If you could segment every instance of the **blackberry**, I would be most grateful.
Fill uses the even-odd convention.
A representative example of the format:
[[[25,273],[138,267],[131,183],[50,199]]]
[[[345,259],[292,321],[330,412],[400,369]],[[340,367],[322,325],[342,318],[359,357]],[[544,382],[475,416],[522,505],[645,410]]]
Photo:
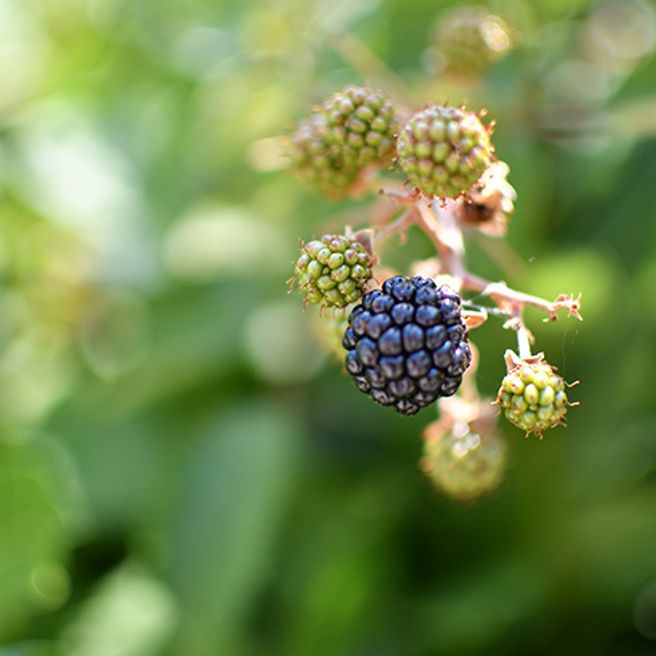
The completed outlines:
[[[352,309],[342,343],[348,352],[345,361],[346,369],[353,377],[357,387],[381,405],[392,406],[401,414],[411,415],[442,397],[453,395],[459,387],[464,373],[472,360],[467,338],[467,330],[461,315],[461,300],[457,293],[446,285],[439,287],[429,278],[396,276],[385,281],[382,289],[366,293],[361,304]]]
[[[319,304],[325,307],[342,308],[359,300],[362,296],[362,289],[372,275],[370,257],[361,243],[344,235],[325,235],[319,239],[313,240],[302,246],[302,252],[295,264],[295,273],[290,282],[295,281],[300,291],[304,294],[306,302]]]
[[[484,6],[457,6],[441,15],[436,25],[434,37],[445,69],[468,77],[479,77],[490,64],[502,58],[512,46],[509,27],[502,18],[491,14]]]
[[[553,368],[541,354],[520,360],[516,356],[511,359],[512,365],[503,380],[498,394],[497,403],[502,409],[509,422],[529,434],[536,433],[541,439],[543,431],[564,423],[568,402],[565,389],[566,385],[564,379],[554,372]]]
[[[331,199],[338,199],[347,195],[356,188],[361,179],[363,171],[370,165],[383,164],[392,157],[398,128],[394,106],[384,93],[365,87],[348,87],[327,100],[312,117],[301,122],[291,139],[291,151],[292,163],[302,180],[309,186],[319,191]]]
[[[309,187],[321,193],[328,198],[334,200],[344,197],[357,182],[359,173],[357,167],[344,167],[327,140],[327,123],[324,114],[316,114],[300,123],[291,138],[291,163],[299,178]]]
[[[428,196],[455,198],[469,190],[479,179],[491,163],[494,149],[490,141],[489,128],[485,127],[477,114],[461,108],[432,105],[413,115],[400,132],[397,143],[398,162],[411,184]]]
[[[497,488],[503,477],[506,458],[505,444],[493,430],[487,433],[478,432],[467,423],[457,422],[449,431],[433,430],[430,425],[425,432],[424,455],[421,462],[422,468],[436,487],[453,498],[463,501],[472,500]]]
[[[384,93],[364,87],[348,87],[333,96],[323,104],[322,111],[327,123],[326,139],[334,148],[334,152],[341,159],[343,167],[359,169],[377,161],[383,162],[390,159],[394,151],[396,133],[398,129],[394,106]]]

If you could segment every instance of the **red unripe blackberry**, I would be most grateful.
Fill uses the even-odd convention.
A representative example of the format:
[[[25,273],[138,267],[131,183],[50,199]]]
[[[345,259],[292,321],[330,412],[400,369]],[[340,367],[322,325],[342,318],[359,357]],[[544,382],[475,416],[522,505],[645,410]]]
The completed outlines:
[[[455,198],[469,190],[487,169],[492,161],[493,147],[490,141],[489,128],[484,126],[477,114],[461,108],[432,105],[413,115],[400,132],[397,143],[398,161],[409,182],[427,196]]]
[[[354,308],[349,317],[349,326],[344,334],[343,345],[348,352],[345,361],[346,369],[353,377],[357,387],[381,405],[392,405],[400,414],[411,415],[442,397],[453,395],[459,387],[464,373],[472,360],[467,338],[467,329],[461,315],[461,298],[448,286],[439,287],[428,278],[396,276],[385,281],[382,289],[365,293],[362,303]]]

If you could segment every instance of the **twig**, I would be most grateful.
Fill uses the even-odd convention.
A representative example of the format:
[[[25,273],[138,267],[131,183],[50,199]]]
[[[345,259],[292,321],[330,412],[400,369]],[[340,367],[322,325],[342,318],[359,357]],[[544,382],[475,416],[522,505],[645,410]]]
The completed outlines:
[[[545,320],[552,321],[556,320],[558,311],[565,308],[568,312],[568,316],[573,316],[579,320],[583,320],[580,314],[581,295],[576,296],[572,295],[561,294],[552,302],[546,300],[539,297],[514,290],[510,288],[503,282],[490,282],[466,271],[462,288],[480,292],[482,295],[491,297],[499,307],[513,313],[518,309],[528,305],[543,310],[548,316]]]
[[[396,220],[377,231],[374,238],[374,243],[378,245],[387,238],[397,233],[401,235],[402,242],[403,240],[404,242],[407,229],[416,223],[416,217],[417,213],[414,208],[411,208],[406,211]]]
[[[460,248],[449,233],[452,229],[451,225],[444,226],[438,219],[435,213],[435,202],[429,206],[424,200],[417,200],[416,204],[418,215],[417,223],[424,231],[434,244],[439,254],[443,269],[455,278],[455,282],[458,287],[463,280],[466,272],[462,258],[464,247]]]
[[[429,202],[422,198],[418,198],[413,192],[392,192],[380,190],[400,203],[414,206],[417,211],[412,214],[413,220],[433,242],[438,253],[442,270],[455,278],[454,284],[459,288],[478,292],[491,298],[499,308],[521,321],[521,311],[526,306],[536,307],[548,314],[546,321],[555,321],[561,308],[567,310],[568,315],[580,320],[581,295],[562,294],[552,301],[511,289],[503,282],[491,282],[468,271],[464,263],[465,248],[461,230],[453,211],[454,205],[453,201],[440,202],[434,201]],[[390,230],[395,231],[399,229],[397,222],[389,226]]]

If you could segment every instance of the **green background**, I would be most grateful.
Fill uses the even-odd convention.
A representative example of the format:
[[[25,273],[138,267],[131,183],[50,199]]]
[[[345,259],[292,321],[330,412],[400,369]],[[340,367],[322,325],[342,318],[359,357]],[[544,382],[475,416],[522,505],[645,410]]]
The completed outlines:
[[[477,83],[447,80],[427,67],[431,24],[444,5],[434,0],[280,0],[268,3],[213,0],[0,0],[0,656],[252,656],[414,656],[450,654],[656,654],[656,202],[656,68],[654,60],[655,7],[637,0],[614,3],[625,19],[605,23],[603,10],[585,1],[500,2],[489,5],[511,22],[518,47]],[[323,356],[311,333],[312,318],[285,289],[299,239],[367,221],[367,201],[328,204],[278,167],[275,139],[337,87],[366,80],[398,92],[395,75],[412,91],[400,101],[418,108],[428,101],[466,98],[498,121],[495,142],[519,194],[502,271],[476,241],[469,252],[470,269],[546,297],[582,290],[584,320],[543,324],[537,312],[527,316],[541,348],[568,380],[580,379],[567,429],[554,429],[541,443],[504,424],[510,452],[507,475],[499,491],[477,503],[459,504],[439,496],[420,473],[421,432],[435,412],[405,419],[371,403]],[[514,338],[495,318],[473,334],[482,355],[478,381],[482,392],[493,397],[504,372],[502,356]],[[424,235],[413,233],[403,250],[390,241],[384,258],[401,270],[432,251]]]

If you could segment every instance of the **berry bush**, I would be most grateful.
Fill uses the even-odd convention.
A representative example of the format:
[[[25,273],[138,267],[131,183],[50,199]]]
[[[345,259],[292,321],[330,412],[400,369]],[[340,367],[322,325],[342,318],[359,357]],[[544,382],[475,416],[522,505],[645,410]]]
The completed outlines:
[[[525,322],[524,307],[532,306],[544,311],[546,320],[555,320],[561,310],[580,320],[580,296],[555,291],[553,302],[512,289],[503,282],[487,280],[466,268],[466,238],[478,230],[503,239],[517,193],[508,180],[510,168],[496,156],[492,138],[494,122],[484,122],[485,112],[438,102],[415,111],[391,101],[388,95],[374,88],[349,86],[324,102],[313,115],[301,122],[290,140],[290,162],[299,179],[329,199],[374,196],[369,209],[359,211],[366,226],[344,226],[344,234],[326,234],[303,244],[290,284],[300,290],[306,304],[318,304],[327,322],[341,322],[344,367],[357,388],[381,406],[389,406],[402,415],[413,415],[436,404],[442,417],[426,429],[424,469],[438,488],[457,498],[472,498],[497,486],[503,464],[501,440],[484,408],[491,400],[478,397],[469,333],[490,317],[503,319],[503,328],[516,332],[517,351],[505,351],[507,374],[500,385],[496,402],[501,415],[529,437],[566,423],[568,385],[542,353],[532,354],[534,339]],[[404,237],[412,226],[424,231],[435,247],[435,257],[411,264],[409,272],[396,272],[381,264],[380,243],[396,234]],[[454,37],[477,23],[475,14],[465,16]],[[474,431],[471,424],[484,415],[483,430]],[[382,215],[383,221],[367,226],[367,218]],[[458,394],[458,402],[445,406],[445,400]],[[385,169],[398,173],[396,179],[384,173]],[[467,392],[462,391],[464,377],[468,379]],[[479,303],[488,298],[493,305]]]

